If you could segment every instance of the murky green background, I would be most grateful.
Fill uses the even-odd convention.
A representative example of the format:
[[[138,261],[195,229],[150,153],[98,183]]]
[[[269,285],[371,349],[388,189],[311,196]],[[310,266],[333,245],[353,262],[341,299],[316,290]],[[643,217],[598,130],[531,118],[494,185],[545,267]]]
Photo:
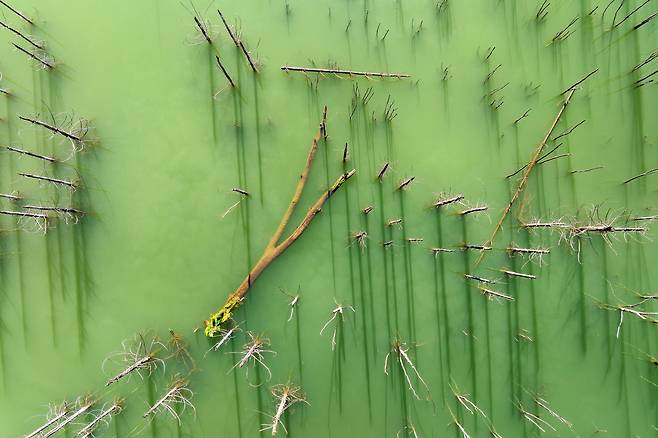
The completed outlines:
[[[450,1],[439,9],[434,1],[259,1],[196,3],[198,15],[212,21],[216,48],[239,89],[231,90],[194,25],[190,4],[173,1],[14,0],[12,4],[37,21],[32,30],[4,8],[2,20],[43,40],[58,64],[54,72],[39,70],[9,43],[27,44],[3,29],[0,61],[1,87],[13,91],[10,97],[0,95],[0,141],[64,159],[71,147],[16,117],[70,113],[91,118],[100,142],[55,168],[33,159],[2,152],[0,192],[19,191],[29,202],[78,206],[91,213],[76,225],[56,221],[46,236],[9,217],[2,217],[0,437],[22,436],[43,422],[47,404],[91,393],[103,402],[124,396],[127,409],[97,436],[255,436],[274,410],[270,387],[291,380],[302,386],[310,405],[293,407],[286,421],[289,436],[406,436],[412,424],[419,436],[457,436],[447,408],[452,409],[472,436],[487,436],[487,422],[459,408],[447,385],[453,380],[488,416],[502,436],[528,436],[537,430],[513,407],[516,400],[555,426],[548,436],[657,436],[658,374],[646,355],[658,356],[655,326],[627,316],[617,339],[618,313],[601,310],[595,303],[634,303],[632,291],[650,292],[656,283],[657,248],[650,238],[615,239],[609,247],[597,236],[583,242],[580,262],[555,232],[527,233],[518,228],[516,209],[476,274],[495,278],[503,265],[539,275],[537,281],[514,280],[492,287],[516,297],[515,302],[488,301],[461,275],[473,266],[478,252],[453,252],[434,258],[428,248],[485,242],[515,186],[503,177],[527,161],[556,116],[561,92],[595,68],[600,69],[575,94],[553,136],[584,120],[559,149],[571,155],[536,167],[522,201],[524,218],[585,217],[587,209],[599,204],[601,213],[656,214],[658,180],[652,175],[624,186],[620,182],[656,166],[658,93],[654,83],[636,89],[633,83],[656,68],[655,62],[629,74],[632,68],[658,47],[656,21],[632,32],[632,27],[656,9],[652,1],[610,32],[617,1],[601,16],[608,2],[552,0],[544,23],[535,22],[540,1],[488,0]],[[296,220],[342,170],[343,146],[348,141],[355,177],[334,196],[303,237],[259,278],[235,319],[270,339],[275,355],[265,355],[274,377],[230,371],[245,334],[222,352],[204,355],[210,345],[195,329],[242,280],[263,249],[288,204],[325,104],[329,107],[328,141],[321,144]],[[153,330],[166,340],[168,328],[185,335],[201,370],[190,377],[197,415],[183,414],[180,428],[167,416],[148,423],[140,416],[165,389],[180,366],[174,363],[145,381],[134,378],[104,390],[104,381],[116,368],[101,371],[102,360],[138,331]],[[398,368],[384,375],[384,359],[396,334],[406,342],[431,391],[432,402],[414,400]],[[411,79],[354,79],[281,72],[282,64],[408,73]],[[429,207],[439,192],[463,193],[470,204],[488,204],[489,213],[459,217],[454,206],[438,212]],[[216,7],[242,31],[242,39],[261,65],[256,76],[221,26]],[[331,333],[319,334],[336,301],[350,305],[336,352],[331,351]],[[503,249],[510,243],[552,248],[543,266],[509,258]],[[20,178],[19,170],[83,181],[77,193]],[[574,423],[571,430],[533,404],[531,392],[540,392],[557,413]],[[301,295],[297,317],[288,322],[288,299],[279,288]],[[576,17],[573,36],[552,45],[550,39]],[[351,106],[356,86],[362,96],[370,86],[374,97],[365,105]],[[252,194],[222,219],[222,214],[239,199],[232,187],[247,189]],[[361,250],[349,237],[356,230],[368,231],[367,248]],[[616,22],[642,4],[636,0],[622,3]],[[415,181],[404,193],[395,190],[401,179],[414,175]],[[380,185],[375,177],[385,160],[392,169]],[[388,123],[383,115],[388,100],[399,115]],[[403,228],[382,226],[391,218],[404,218]],[[518,338],[519,330],[528,330],[532,343]],[[407,244],[408,237],[424,237],[422,244]],[[375,208],[367,218],[360,211],[369,204]],[[4,210],[19,208],[3,198]],[[584,173],[570,172],[599,166],[603,168]],[[529,108],[527,117],[513,124]]]

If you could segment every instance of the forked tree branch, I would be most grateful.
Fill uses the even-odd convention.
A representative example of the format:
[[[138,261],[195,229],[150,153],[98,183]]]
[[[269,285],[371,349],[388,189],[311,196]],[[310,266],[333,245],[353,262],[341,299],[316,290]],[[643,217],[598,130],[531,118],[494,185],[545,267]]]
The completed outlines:
[[[205,322],[205,336],[212,337],[219,333],[223,324],[230,320],[232,314],[240,305],[243,299],[254,282],[268,266],[288,248],[301,236],[331,196],[350,178],[357,172],[352,170],[339,176],[330,188],[322,194],[319,198],[309,209],[300,223],[289,236],[280,242],[282,236],[302,195],[304,187],[307,181],[311,166],[317,151],[318,144],[322,138],[326,138],[326,118],[327,108],[325,107],[318,132],[312,141],[306,162],[291,201],[278,226],[260,258],[243,281],[234,292],[230,294],[222,308],[210,316]]]

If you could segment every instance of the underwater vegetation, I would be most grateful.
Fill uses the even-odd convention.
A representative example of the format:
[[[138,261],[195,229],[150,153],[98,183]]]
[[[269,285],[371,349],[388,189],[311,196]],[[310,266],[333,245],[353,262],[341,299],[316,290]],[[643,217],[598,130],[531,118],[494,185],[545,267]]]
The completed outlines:
[[[658,3],[652,0],[343,0],[90,2],[86,0],[0,0],[0,411],[0,437],[71,437],[342,436],[379,437],[658,436],[658,313],[656,225],[658,218],[658,88]]]

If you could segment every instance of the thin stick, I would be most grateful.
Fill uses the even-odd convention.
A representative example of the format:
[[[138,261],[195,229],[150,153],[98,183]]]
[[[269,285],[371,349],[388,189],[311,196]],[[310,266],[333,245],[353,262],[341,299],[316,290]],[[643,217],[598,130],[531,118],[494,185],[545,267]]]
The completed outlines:
[[[642,4],[637,7],[623,18],[620,22],[612,26],[615,28],[622,24],[624,22],[629,18],[636,12],[650,1],[652,0],[645,0]]]
[[[66,416],[68,412],[68,405],[65,401],[60,409],[62,410],[52,418],[29,434],[23,438],[35,438],[39,436],[45,430],[62,419],[62,418]]]
[[[6,149],[14,152],[32,157],[47,161],[53,163],[57,162],[57,160],[56,159],[52,157],[39,154],[25,150],[14,147],[8,146],[7,145]]]
[[[94,402],[92,401],[86,401],[80,408],[68,416],[55,427],[44,434],[41,438],[48,438],[54,435],[58,432],[63,429],[77,418],[89,410],[93,406]]]
[[[545,163],[562,158],[570,156],[572,154],[566,153],[559,155],[542,160],[537,162],[537,165],[545,164]]]
[[[188,399],[187,397],[191,397],[193,394],[191,390],[187,387],[188,381],[184,379],[177,379],[172,385],[165,395],[157,401],[143,414],[143,419],[153,414],[161,409],[169,413],[180,423],[179,413],[170,404],[180,404],[184,410],[188,405],[193,409],[195,408]]]
[[[513,122],[513,124],[517,124],[520,121],[528,116],[531,109],[527,109],[524,113]]]
[[[283,415],[293,404],[301,402],[308,404],[300,387],[289,384],[284,385],[277,385],[271,389],[272,396],[277,400],[277,406],[275,414],[272,417],[272,423],[263,426],[260,430],[261,432],[271,428],[273,437],[277,434],[279,425],[286,429],[282,420]]]
[[[27,173],[19,173],[19,175],[29,178],[50,182],[56,184],[65,185],[73,189],[77,189],[77,183],[61,179],[54,178],[38,175]]]
[[[0,197],[11,200],[12,201],[18,201],[24,199],[21,197],[16,195],[3,193],[0,193]]]
[[[538,165],[542,163],[544,159],[545,158],[549,156],[556,150],[564,144],[560,143],[554,147],[548,152],[542,155],[539,159],[537,163]],[[528,165],[529,164],[525,164],[525,165],[521,167],[514,172],[506,176],[507,180],[508,179],[516,175],[525,169]]]
[[[639,84],[643,81],[657,74],[658,72],[658,70],[656,70],[651,73],[639,79],[635,82],[635,84]],[[647,83],[653,82],[653,79],[652,81],[648,81]],[[645,84],[640,84],[643,85]]]
[[[591,171],[603,169],[605,167],[603,166],[597,166],[593,167],[584,169],[580,169],[574,170],[569,173],[573,174],[582,173],[586,173]]]
[[[460,194],[453,196],[439,199],[432,204],[433,207],[438,208],[454,203],[462,201],[464,199],[464,195]]]
[[[124,378],[133,372],[133,371],[147,367],[149,367],[151,362],[155,361],[155,354],[149,354],[142,357],[137,360],[132,364],[122,371],[115,376],[111,378],[106,382],[105,387],[109,386],[114,383],[115,383]]]
[[[644,20],[638,24],[633,27],[633,30],[636,30],[648,23],[652,20],[657,16],[658,16],[658,11],[652,14]]]
[[[240,48],[247,59],[252,69],[255,73],[258,73],[258,70],[253,61],[249,53],[246,49],[241,39],[238,42]]]
[[[73,215],[82,215],[86,213],[82,211],[71,207],[42,206],[26,205],[22,207],[29,210],[51,211]]]
[[[490,299],[495,299],[500,298],[509,301],[514,301],[514,298],[512,296],[496,291],[480,286],[478,288],[483,295]]]
[[[219,56],[215,55],[216,60],[217,64],[229,82],[232,87],[235,87],[235,84],[225,68],[222,64],[220,60]]]
[[[572,87],[561,106],[553,122],[544,138],[535,151],[532,158],[527,167],[524,171],[521,179],[510,201],[504,210],[502,215],[495,227],[491,236],[487,241],[484,246],[491,246],[496,236],[502,227],[505,220],[513,205],[523,192],[527,184],[530,174],[536,165],[545,146],[560,120],[576,89]],[[476,261],[475,266],[479,265],[486,253],[482,252]]]
[[[401,73],[372,72],[349,70],[324,68],[304,67],[299,67],[284,65],[280,69],[287,72],[291,71],[296,72],[315,73],[330,74],[373,77],[392,78],[407,78],[412,75]]]
[[[0,4],[4,5],[6,7],[28,23],[34,26],[34,22],[30,19],[8,4],[4,1],[0,0]]]
[[[313,139],[311,145],[304,168],[300,176],[295,192],[287,210],[284,214],[280,223],[266,247],[261,257],[243,281],[234,292],[229,295],[225,303],[220,310],[211,315],[209,319],[205,321],[205,336],[212,337],[221,329],[221,325],[230,319],[233,311],[239,306],[254,282],[268,266],[288,248],[302,235],[330,197],[340,189],[342,185],[354,175],[356,171],[352,170],[339,176],[330,188],[324,192],[308,211],[296,229],[282,242],[278,243],[300,199],[310,171],[311,165],[316,154],[320,139],[326,137],[326,116],[327,110],[325,106],[319,131]]]
[[[412,177],[407,178],[400,183],[398,187],[398,190],[402,190],[406,188],[415,180],[415,176],[410,176]]]
[[[583,120],[577,123],[577,124],[570,128],[566,131],[552,139],[552,141],[555,141],[570,134],[572,132],[586,121],[584,118]]]
[[[209,45],[213,44],[212,40],[208,34],[206,30],[197,16],[194,16],[194,21],[199,30],[202,34],[204,38],[208,43]]]
[[[569,92],[573,91],[579,85],[585,81],[590,77],[596,73],[597,73],[599,69],[597,67],[596,69],[587,74],[587,75],[572,85],[560,94],[561,95],[567,94]]]
[[[653,51],[652,53],[647,56],[647,58],[640,63],[635,66],[631,71],[632,72],[636,71],[645,65],[649,63],[655,59],[658,58],[658,51]]]
[[[54,65],[45,60],[42,59],[34,54],[23,48],[14,43],[11,44],[17,49],[30,57],[40,63],[46,67],[50,69],[54,68]]]
[[[486,211],[488,210],[488,206],[478,206],[474,207],[462,210],[457,213],[458,215],[463,216],[474,213]]]
[[[510,270],[506,268],[502,268],[498,270],[508,276],[523,278],[528,279],[533,279],[533,280],[537,278],[536,275],[522,273]]]
[[[384,176],[389,168],[390,164],[389,162],[385,162],[384,164],[378,173],[377,178],[377,179],[381,181]]]
[[[250,196],[250,193],[245,190],[241,189],[237,187],[233,187],[235,188],[232,188],[232,191],[241,195],[246,196]]]
[[[54,133],[61,135],[70,140],[76,141],[82,143],[83,139],[82,137],[66,131],[46,123],[40,120],[19,115],[18,117],[19,119],[33,124],[44,128]]]
[[[658,168],[654,168],[647,171],[628,179],[621,184],[626,184],[635,180],[652,174],[658,172]]]
[[[24,40],[33,46],[38,49],[43,49],[43,46],[42,46],[26,36],[22,33],[16,29],[1,21],[0,20],[0,25],[8,30],[13,33],[17,35]]]
[[[0,214],[8,215],[12,216],[27,217],[46,220],[48,219],[48,216],[44,214],[33,213],[17,211],[4,210],[0,210]]]
[[[550,249],[538,248],[524,248],[513,246],[508,246],[506,249],[507,252],[511,254],[539,254],[544,255],[550,253]]]
[[[647,221],[658,220],[658,215],[653,215],[649,216],[640,216],[634,217],[629,220],[633,221]]]
[[[93,420],[89,423],[76,434],[77,437],[85,438],[91,436],[100,423],[105,418],[117,414],[121,412],[123,408],[121,404],[121,401],[117,401],[108,408],[104,410]]]
[[[231,30],[223,15],[219,9],[217,9],[217,11],[227,31],[234,43],[236,47],[239,47],[239,43],[237,39]]]

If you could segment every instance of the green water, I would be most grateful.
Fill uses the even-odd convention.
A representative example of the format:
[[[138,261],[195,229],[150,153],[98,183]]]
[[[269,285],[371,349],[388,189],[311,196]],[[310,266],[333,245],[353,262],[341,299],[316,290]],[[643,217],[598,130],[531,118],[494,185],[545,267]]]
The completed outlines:
[[[551,1],[546,20],[536,23],[540,1],[489,0],[449,1],[440,9],[431,1],[255,1],[196,4],[198,15],[212,22],[213,49],[198,35],[190,5],[175,1],[107,2],[94,1],[14,0],[11,4],[36,21],[32,28],[3,7],[1,20],[45,42],[58,67],[46,72],[8,43],[29,44],[3,29],[0,87],[13,91],[11,96],[0,95],[0,142],[64,159],[70,155],[70,144],[17,118],[23,115],[61,121],[65,112],[92,119],[95,143],[58,166],[4,150],[1,158],[0,193],[19,192],[27,204],[75,206],[89,213],[76,225],[53,220],[46,236],[29,221],[3,215],[0,311],[0,437],[23,436],[44,422],[47,405],[91,393],[102,404],[122,396],[126,407],[98,436],[253,437],[276,410],[270,388],[290,380],[301,386],[310,405],[295,404],[284,420],[290,436],[407,436],[458,436],[449,408],[473,437],[486,436],[490,422],[503,437],[534,435],[538,430],[521,416],[515,402],[550,423],[547,436],[658,436],[658,373],[647,355],[658,356],[655,325],[626,314],[617,338],[619,313],[598,308],[597,303],[636,303],[633,292],[651,293],[658,256],[650,225],[647,237],[613,235],[609,246],[598,235],[582,241],[580,260],[556,232],[524,232],[516,220],[585,218],[594,205],[603,215],[656,215],[658,182],[653,174],[625,185],[621,182],[656,166],[658,98],[655,83],[636,88],[633,83],[656,69],[656,61],[629,73],[658,46],[657,21],[631,29],[656,9],[652,1],[610,32],[619,3],[591,1]],[[276,354],[264,354],[271,373],[231,369],[246,338],[244,332],[219,352],[206,353],[210,344],[197,329],[241,281],[259,257],[289,203],[325,104],[328,108],[328,140],[321,142],[301,204],[288,229],[345,169],[358,170],[316,217],[306,233],[257,280],[235,318],[244,328],[268,337]],[[185,336],[198,368],[189,378],[197,413],[183,412],[181,426],[164,414],[149,422],[141,416],[185,367],[174,359],[144,381],[135,376],[104,389],[105,380],[122,367],[102,366],[103,360],[137,332],[150,330],[166,341],[169,328]],[[535,167],[525,190],[482,263],[474,268],[479,251],[457,251],[433,257],[430,247],[458,248],[464,242],[481,244],[489,237],[517,183],[504,177],[528,161],[558,112],[562,91],[598,67],[599,71],[577,89],[552,138],[583,120],[555,154],[571,154]],[[539,276],[536,280],[510,279],[489,288],[514,296],[515,301],[489,301],[462,275],[467,272],[494,279],[502,266]],[[411,74],[409,79],[362,79],[281,72],[284,64]],[[422,401],[413,398],[393,352],[387,376],[383,364],[396,335],[401,338],[430,391],[413,374],[411,380]],[[488,212],[460,217],[456,205],[438,211],[429,207],[440,192],[463,193],[469,206],[488,204]],[[219,22],[216,7],[241,30],[241,38],[260,64],[256,75]],[[541,266],[503,251],[510,244],[552,249]],[[17,176],[19,171],[83,181],[76,192]],[[337,302],[349,306],[332,352],[332,324],[320,335]],[[448,385],[453,381],[488,417],[474,416],[456,402]],[[534,403],[531,394],[538,392],[559,415],[574,423],[571,429]],[[215,49],[238,88],[232,90],[214,62]],[[571,36],[552,45],[551,38],[578,16]],[[621,3],[616,23],[643,3],[635,0]],[[360,230],[368,231],[367,248],[360,248],[349,236]],[[294,295],[299,287],[300,299],[292,320],[285,290]],[[356,86],[360,97],[371,87],[373,98],[352,108]],[[391,168],[380,184],[375,176],[387,160]],[[240,197],[233,186],[251,194],[222,218]],[[393,121],[384,118],[387,102],[398,111]],[[403,192],[395,188],[410,175],[416,180]],[[15,211],[20,205],[3,198],[2,209]],[[385,221],[402,217],[402,227],[386,227]],[[345,142],[349,144],[349,162],[341,163]],[[367,217],[360,210],[370,204],[375,208]],[[518,336],[525,329],[532,342]]]

